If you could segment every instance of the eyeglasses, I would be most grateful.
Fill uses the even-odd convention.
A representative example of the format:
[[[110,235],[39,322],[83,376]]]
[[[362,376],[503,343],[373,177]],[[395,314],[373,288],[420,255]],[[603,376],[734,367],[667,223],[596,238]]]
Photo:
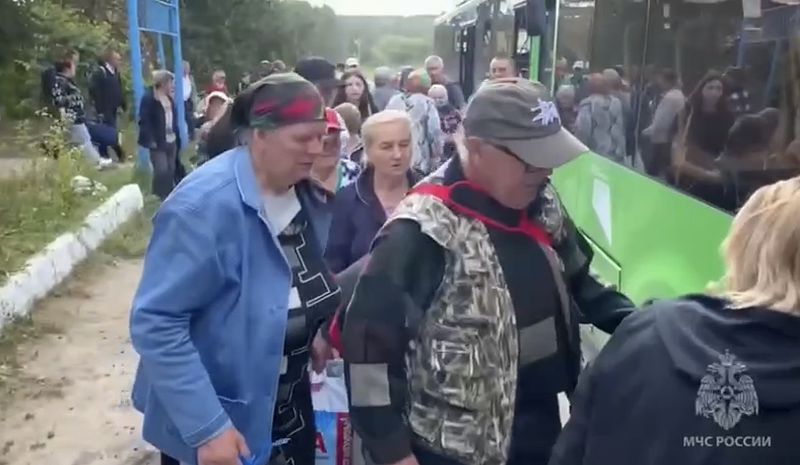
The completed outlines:
[[[516,154],[508,148],[502,145],[491,143],[487,144],[491,146],[507,155],[512,157],[522,164],[524,168],[524,173],[534,173],[540,169],[526,162]]]

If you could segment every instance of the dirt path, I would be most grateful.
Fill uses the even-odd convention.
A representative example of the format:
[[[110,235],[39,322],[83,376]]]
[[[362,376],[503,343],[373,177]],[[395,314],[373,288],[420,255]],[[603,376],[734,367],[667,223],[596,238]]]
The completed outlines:
[[[130,406],[130,389],[137,358],[130,345],[128,334],[128,320],[129,306],[140,275],[141,263],[137,261],[122,261],[114,265],[104,265],[77,279],[60,295],[47,299],[35,312],[36,325],[46,325],[57,329],[43,338],[22,347],[19,359],[21,370],[16,379],[10,401],[3,400],[0,406],[0,465],[142,465],[154,463],[153,454],[140,440],[140,417]]]

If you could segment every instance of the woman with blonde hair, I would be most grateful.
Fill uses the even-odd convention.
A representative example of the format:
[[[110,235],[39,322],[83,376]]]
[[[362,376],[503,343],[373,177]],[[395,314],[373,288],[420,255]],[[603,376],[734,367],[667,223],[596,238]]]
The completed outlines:
[[[797,445],[797,432],[800,425],[800,246],[800,176],[757,189],[736,216],[722,250],[727,270],[718,296],[696,295],[674,300],[656,302],[626,318],[581,378],[572,399],[571,417],[551,457],[550,465],[675,465],[800,464],[800,449]]]
[[[404,197],[415,181],[410,170],[412,147],[411,120],[407,113],[394,110],[384,110],[368,118],[361,128],[366,166],[354,183],[343,188],[335,197],[332,223],[326,253],[326,259],[332,272],[338,273],[368,253],[370,245],[375,235],[393,209]]]

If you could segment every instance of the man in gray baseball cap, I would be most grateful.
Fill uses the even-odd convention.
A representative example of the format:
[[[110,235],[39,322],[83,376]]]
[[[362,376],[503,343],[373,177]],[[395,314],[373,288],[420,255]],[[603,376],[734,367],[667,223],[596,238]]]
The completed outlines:
[[[463,134],[458,137],[459,153],[416,187],[394,209],[375,239],[353,292],[344,318],[343,353],[349,374],[350,419],[373,463],[399,465],[545,465],[561,428],[557,394],[574,390],[580,368],[579,321],[585,321],[610,334],[632,309],[632,302],[612,289],[603,287],[588,273],[593,251],[569,218],[548,179],[553,169],[579,156],[588,149],[562,129],[555,106],[547,98],[542,85],[521,80],[501,80],[487,84],[476,93],[466,110]]]
[[[480,88],[468,105],[463,123],[465,136],[478,138],[505,149],[526,164],[537,168],[554,169],[576,158],[589,149],[575,137],[562,127],[560,117],[554,102],[548,99],[548,92],[542,84],[519,78],[508,78],[490,82]]]
[[[498,201],[505,206],[515,209],[522,209],[531,204],[547,182],[554,169],[576,158],[581,154],[588,151],[587,147],[562,127],[555,103],[549,100],[547,91],[542,84],[518,78],[508,78],[490,82],[481,87],[471,99],[466,109],[463,124],[463,135],[457,143],[459,147],[460,161],[467,178],[483,186]]]

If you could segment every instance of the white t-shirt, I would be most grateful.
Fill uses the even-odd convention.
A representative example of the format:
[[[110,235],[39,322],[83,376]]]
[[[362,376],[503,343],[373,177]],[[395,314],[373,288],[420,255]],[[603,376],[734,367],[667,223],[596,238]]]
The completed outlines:
[[[268,193],[263,195],[263,203],[265,218],[269,225],[271,233],[277,237],[283,230],[287,228],[294,218],[301,210],[302,206],[297,196],[294,185],[289,190],[281,194]]]
[[[184,75],[182,80],[183,90],[183,97],[184,101],[188,101],[192,96],[192,90],[193,92],[191,76]]]

